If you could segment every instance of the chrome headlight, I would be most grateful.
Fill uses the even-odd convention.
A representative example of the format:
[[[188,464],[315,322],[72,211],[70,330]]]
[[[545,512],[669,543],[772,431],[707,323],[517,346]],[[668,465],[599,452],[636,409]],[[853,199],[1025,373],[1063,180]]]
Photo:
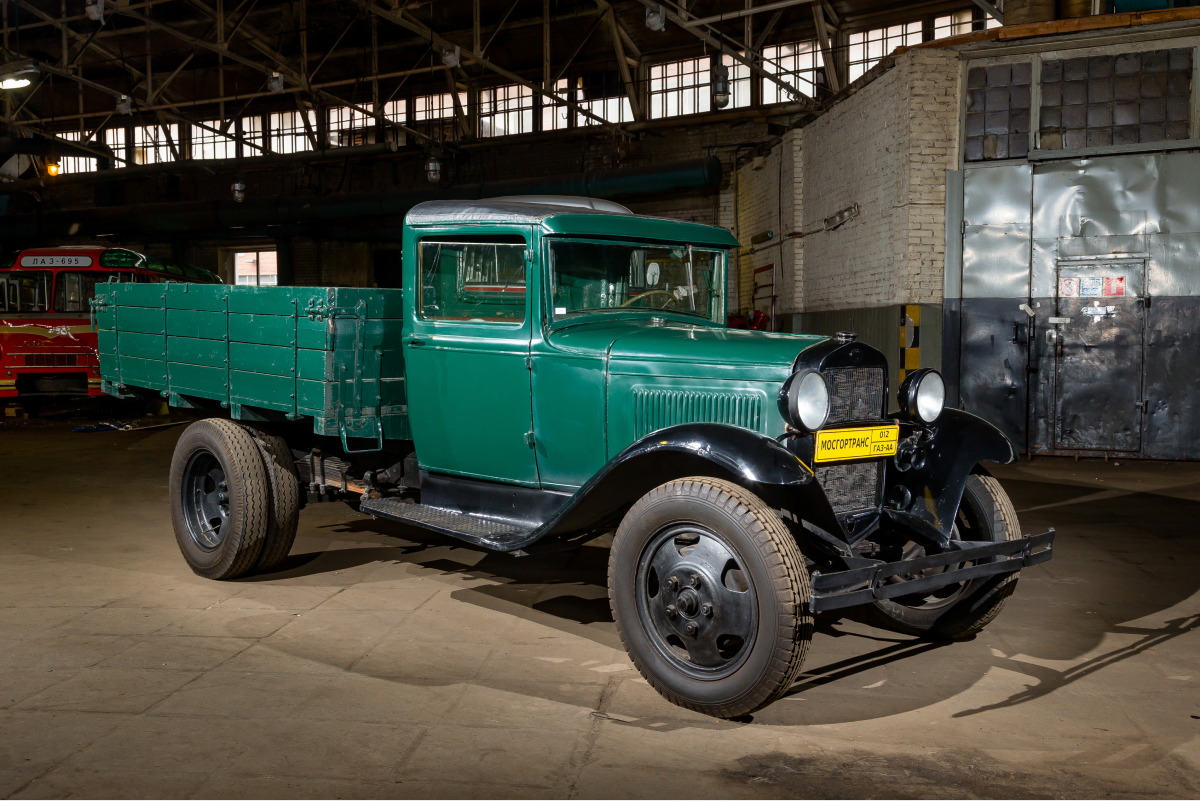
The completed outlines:
[[[945,402],[945,387],[943,379],[937,371],[931,368],[921,368],[908,374],[899,388],[898,401],[902,413],[910,419],[926,424],[934,422],[941,415]]]
[[[779,395],[779,408],[784,419],[794,428],[808,432],[816,431],[826,423],[830,413],[830,395],[823,376],[819,371],[809,369],[796,372],[784,383]]]

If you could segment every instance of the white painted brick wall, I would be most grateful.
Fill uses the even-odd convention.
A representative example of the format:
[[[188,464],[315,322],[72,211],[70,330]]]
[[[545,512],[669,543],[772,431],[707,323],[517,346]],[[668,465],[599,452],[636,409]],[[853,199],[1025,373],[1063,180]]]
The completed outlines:
[[[945,172],[956,164],[959,66],[956,51],[912,50],[898,57],[895,67],[803,129],[802,145],[803,231],[819,230],[824,219],[856,202],[861,206],[861,215],[834,231],[813,233],[803,238],[800,277],[794,281],[796,310],[814,311],[942,301],[944,256],[944,200]]]

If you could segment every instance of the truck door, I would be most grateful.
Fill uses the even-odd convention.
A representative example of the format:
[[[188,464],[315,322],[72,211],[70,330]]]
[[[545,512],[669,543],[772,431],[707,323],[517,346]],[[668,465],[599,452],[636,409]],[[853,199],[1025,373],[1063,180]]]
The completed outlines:
[[[531,292],[527,292],[529,232],[488,236],[442,235],[422,237],[418,242],[412,327],[404,342],[409,410],[417,456],[422,467],[430,471],[535,486],[539,483],[533,446],[529,359],[532,321]]]
[[[1055,444],[1058,449],[1071,450],[1139,452],[1141,443],[1145,260],[1141,258],[1060,258],[1057,265],[1057,317],[1051,320],[1056,329],[1047,333],[1055,347]]]

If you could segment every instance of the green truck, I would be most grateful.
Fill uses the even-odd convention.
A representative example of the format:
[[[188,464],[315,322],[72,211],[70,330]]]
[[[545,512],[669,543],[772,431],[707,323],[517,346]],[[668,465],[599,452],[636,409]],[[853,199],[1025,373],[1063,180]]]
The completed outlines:
[[[907,373],[890,413],[887,359],[848,332],[828,338],[725,328],[729,260],[738,243],[727,229],[636,215],[611,202],[576,198],[521,198],[431,202],[413,207],[403,225],[402,289],[220,286],[184,284],[102,284],[92,305],[106,393],[160,397],[204,416],[183,432],[173,458],[169,484],[175,537],[188,564],[202,577],[226,579],[276,568],[289,552],[303,504],[348,499],[362,512],[519,557],[611,534],[608,580],[612,615],[631,659],[651,685],[672,702],[719,717],[744,716],[785,694],[803,664],[818,612],[863,604],[879,624],[916,635],[953,639],[978,631],[998,613],[1022,568],[1050,559],[1054,531],[1023,537],[1012,504],[982,462],[1011,463],[1018,457],[1008,439],[984,420],[945,406],[940,374],[925,368]]]

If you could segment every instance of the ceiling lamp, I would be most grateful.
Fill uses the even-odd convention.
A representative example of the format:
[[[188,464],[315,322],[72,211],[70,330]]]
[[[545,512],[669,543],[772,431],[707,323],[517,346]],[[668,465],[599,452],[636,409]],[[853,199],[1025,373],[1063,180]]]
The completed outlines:
[[[123,115],[132,115],[132,98],[127,95],[122,95],[117,99],[116,106],[116,112]]]
[[[454,44],[453,48],[447,47],[442,47],[442,61],[443,65],[451,68],[455,68],[459,67],[461,62],[460,51],[460,46]]]
[[[32,59],[22,59],[0,64],[0,89],[9,90],[23,88],[30,85],[32,77],[39,73],[38,64]]]
[[[718,60],[711,68],[711,87],[713,103],[716,108],[724,108],[729,104],[730,96],[729,68]],[[715,59],[721,59],[718,55]]]
[[[104,0],[85,0],[85,11],[86,15],[89,20],[103,22],[104,17],[105,5]]]
[[[60,165],[56,160],[52,160],[48,158],[45,163],[46,171],[49,176],[53,177],[59,175],[61,171]]]
[[[646,27],[653,31],[660,32],[666,30],[667,13],[665,7],[660,4],[646,5],[645,18]]]
[[[441,147],[434,147],[429,150],[429,154],[425,164],[425,171],[427,179],[430,183],[435,184],[439,183],[441,178],[442,166],[440,161],[441,151]]]
[[[280,72],[272,72],[269,77],[267,84],[268,88],[271,93],[281,93],[284,88],[284,79]]]

